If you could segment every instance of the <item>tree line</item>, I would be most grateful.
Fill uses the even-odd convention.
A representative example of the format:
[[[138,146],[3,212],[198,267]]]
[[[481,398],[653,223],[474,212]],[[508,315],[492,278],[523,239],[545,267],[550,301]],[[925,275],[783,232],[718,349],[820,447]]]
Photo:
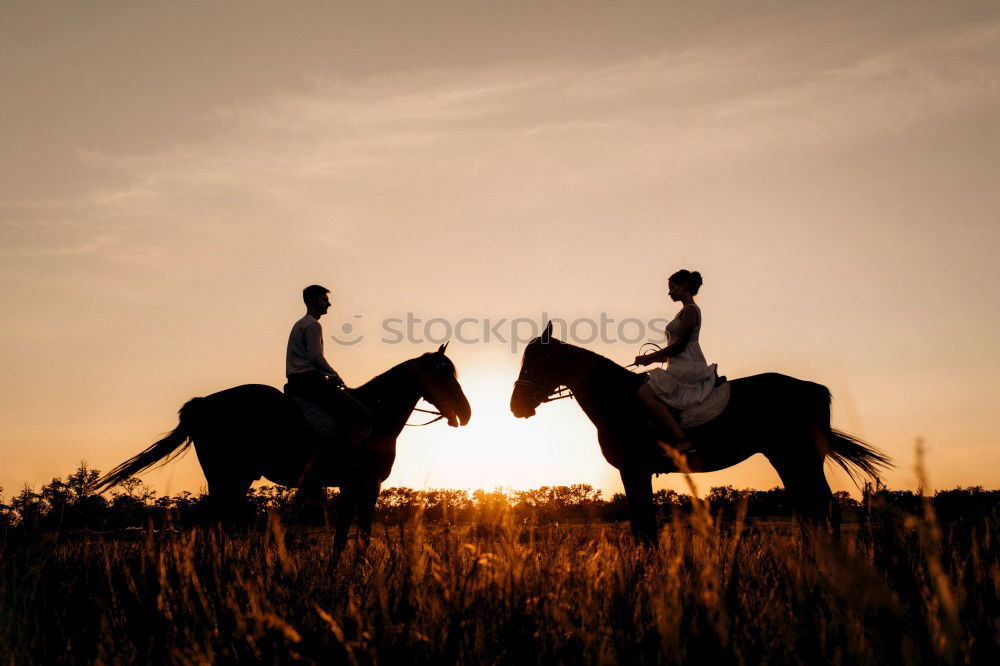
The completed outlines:
[[[138,479],[129,479],[103,496],[91,491],[101,473],[82,462],[67,478],[56,478],[36,491],[27,485],[7,502],[0,487],[0,528],[35,530],[66,529],[107,530],[192,522],[208,515],[208,495],[186,492],[171,496],[160,496]],[[382,490],[376,508],[376,521],[386,524],[401,524],[419,516],[427,523],[478,524],[509,520],[527,524],[620,522],[628,519],[627,501],[621,492],[606,498],[602,492],[585,483],[523,490],[476,490],[388,488]],[[939,491],[929,498],[918,492],[866,486],[859,501],[843,490],[834,495],[847,521],[860,520],[873,515],[916,514],[926,510],[926,498],[939,518],[947,520],[977,519],[1000,514],[1000,490],[986,490],[979,486]],[[713,486],[704,498],[711,512],[721,520],[731,519],[740,512],[750,519],[781,519],[791,517],[790,503],[783,489],[756,490]],[[300,508],[292,489],[273,485],[262,485],[251,490],[247,497],[248,512],[257,519],[266,520],[268,515],[276,512],[294,520]],[[689,514],[695,498],[672,490],[656,490],[653,500],[662,521]],[[319,501],[332,510],[338,493],[331,489]]]

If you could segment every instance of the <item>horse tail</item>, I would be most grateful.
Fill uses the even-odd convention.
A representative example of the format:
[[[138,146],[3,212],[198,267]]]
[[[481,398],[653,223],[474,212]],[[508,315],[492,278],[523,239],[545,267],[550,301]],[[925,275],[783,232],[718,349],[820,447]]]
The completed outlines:
[[[829,455],[840,467],[844,469],[856,484],[859,482],[856,474],[860,473],[874,480],[880,480],[882,473],[893,466],[891,458],[875,447],[852,435],[831,428],[828,434],[830,445]]]
[[[822,391],[818,403],[818,425],[825,439],[825,453],[850,476],[857,485],[861,476],[866,476],[874,480],[880,480],[882,473],[893,466],[891,458],[885,453],[861,439],[848,433],[832,428],[830,422],[830,408],[832,396],[827,387],[820,387]]]
[[[161,467],[185,452],[191,445],[190,431],[193,414],[198,408],[198,404],[204,398],[194,398],[186,403],[179,411],[179,423],[173,431],[138,454],[120,464],[96,482],[93,490],[98,493],[103,493],[121,482],[150,468],[159,462]]]

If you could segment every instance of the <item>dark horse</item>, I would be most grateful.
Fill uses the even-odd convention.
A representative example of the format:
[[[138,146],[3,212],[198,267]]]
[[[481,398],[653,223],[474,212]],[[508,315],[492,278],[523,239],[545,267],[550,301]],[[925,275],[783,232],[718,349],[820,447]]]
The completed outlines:
[[[775,373],[769,373],[732,380],[730,402],[719,416],[704,425],[685,428],[694,448],[686,456],[687,467],[694,472],[710,472],[730,467],[759,452],[775,467],[798,514],[810,522],[829,525],[839,534],[840,515],[824,473],[824,460],[829,456],[854,478],[857,473],[877,478],[881,469],[891,464],[887,456],[858,439],[830,428],[830,393],[825,386]],[[524,351],[520,373],[509,404],[515,417],[527,418],[561,386],[567,386],[597,429],[603,456],[620,471],[628,502],[632,531],[637,537],[655,542],[657,535],[651,483],[652,474],[678,471],[671,458],[664,457],[646,411],[636,392],[648,376],[634,373],[595,353],[551,338],[551,322],[541,337],[531,341]]]
[[[375,504],[383,481],[389,476],[396,456],[396,440],[421,397],[431,403],[452,427],[469,423],[471,408],[457,379],[456,371],[442,344],[438,350],[404,362],[350,392],[369,409],[373,426],[354,454],[350,445],[318,436],[307,424],[295,402],[276,388],[263,385],[243,385],[189,401],[179,411],[179,424],[170,434],[122,464],[98,481],[97,488],[103,491],[163,460],[170,461],[193,443],[208,484],[209,498],[219,514],[230,515],[240,508],[252,483],[261,478],[308,493],[327,487],[341,488],[337,509],[335,546],[341,550],[346,544],[354,512],[358,512],[358,528],[365,540],[370,534]]]

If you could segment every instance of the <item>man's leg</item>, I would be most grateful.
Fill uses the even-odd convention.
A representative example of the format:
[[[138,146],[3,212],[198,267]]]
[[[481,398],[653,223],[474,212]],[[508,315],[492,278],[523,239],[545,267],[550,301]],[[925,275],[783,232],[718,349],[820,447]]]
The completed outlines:
[[[303,373],[288,377],[287,392],[303,399],[322,405],[327,409],[337,426],[343,433],[344,439],[353,453],[357,454],[361,443],[371,432],[372,424],[371,416],[365,405],[351,395],[349,391],[336,387],[334,383],[326,379],[319,373]]]
[[[328,405],[338,426],[342,427],[348,444],[355,453],[359,450],[361,442],[370,434],[372,427],[372,419],[369,411],[366,406],[350,394],[347,390],[332,387],[324,404]]]
[[[317,373],[301,373],[288,376],[285,391],[286,393],[314,403],[324,404],[326,399],[325,384],[323,377]]]

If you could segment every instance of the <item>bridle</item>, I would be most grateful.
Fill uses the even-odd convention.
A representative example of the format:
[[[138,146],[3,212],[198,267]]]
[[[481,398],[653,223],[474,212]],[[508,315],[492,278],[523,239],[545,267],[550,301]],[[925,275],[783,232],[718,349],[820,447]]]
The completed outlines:
[[[565,398],[575,399],[574,395],[570,389],[564,385],[559,385],[550,391],[546,391],[542,386],[532,380],[524,379],[519,379],[515,381],[515,387],[520,386],[526,388],[534,393],[536,397],[542,393],[547,393],[544,397],[539,398],[539,403],[546,403]]]
[[[539,401],[540,404],[551,402],[565,398],[576,399],[571,389],[564,385],[559,385],[548,391],[540,384],[532,380],[519,378],[514,383],[515,387],[519,386],[527,389],[532,392]],[[651,342],[646,342],[640,348],[639,354],[642,355],[646,346],[653,346],[657,351],[662,348],[658,345]],[[625,368],[638,367],[637,363],[631,363]],[[543,393],[544,397],[538,397]]]
[[[547,403],[566,398],[575,399],[573,392],[566,386],[561,384],[549,389],[533,380],[519,377],[515,382],[515,387],[521,387],[526,389],[531,392],[532,396],[539,401],[539,404]],[[543,354],[543,359],[547,360],[548,354]]]
[[[426,426],[448,417],[438,410],[431,410],[414,407],[412,411],[433,415],[435,417],[430,420],[423,423],[404,423],[404,427],[408,426],[413,427],[419,427]]]

